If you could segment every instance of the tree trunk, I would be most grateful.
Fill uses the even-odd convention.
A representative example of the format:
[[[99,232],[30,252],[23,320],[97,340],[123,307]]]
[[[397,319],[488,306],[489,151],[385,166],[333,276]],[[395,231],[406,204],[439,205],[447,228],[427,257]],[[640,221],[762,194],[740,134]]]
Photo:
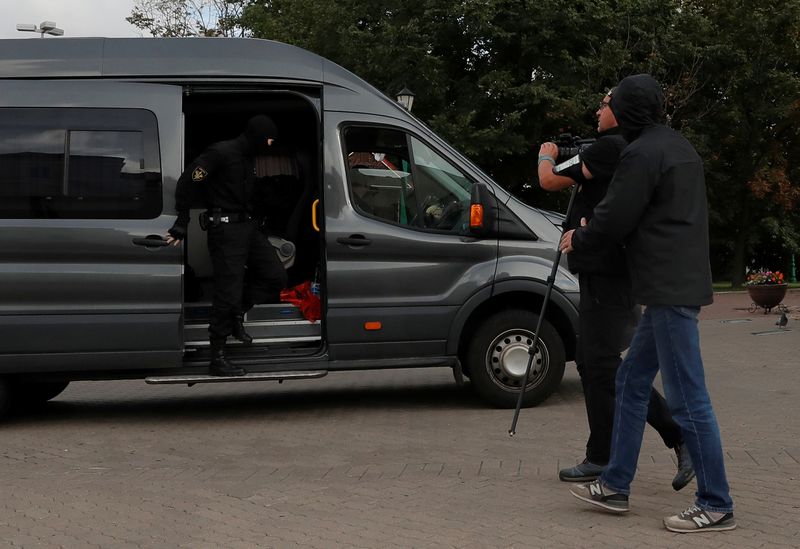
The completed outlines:
[[[743,184],[741,215],[738,224],[739,229],[736,235],[734,246],[734,252],[732,264],[731,283],[734,288],[739,288],[743,285],[745,278],[745,269],[748,252],[748,234],[750,223],[750,197],[746,184]]]

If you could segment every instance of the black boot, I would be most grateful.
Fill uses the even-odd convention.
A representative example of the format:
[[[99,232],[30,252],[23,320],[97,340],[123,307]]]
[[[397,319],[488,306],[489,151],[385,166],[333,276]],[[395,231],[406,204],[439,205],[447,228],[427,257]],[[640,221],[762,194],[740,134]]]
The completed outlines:
[[[227,361],[224,354],[224,340],[220,341],[211,341],[211,359],[209,367],[209,375],[226,377],[233,376],[242,376],[247,374],[246,370]]]
[[[674,490],[678,491],[685,487],[695,476],[695,473],[688,450],[685,445],[681,444],[674,447],[678,463],[678,469],[672,482],[672,486]]]
[[[243,324],[244,320],[244,315],[236,315],[234,318],[233,325],[232,336],[246,345],[252,344],[253,338],[246,332]]]

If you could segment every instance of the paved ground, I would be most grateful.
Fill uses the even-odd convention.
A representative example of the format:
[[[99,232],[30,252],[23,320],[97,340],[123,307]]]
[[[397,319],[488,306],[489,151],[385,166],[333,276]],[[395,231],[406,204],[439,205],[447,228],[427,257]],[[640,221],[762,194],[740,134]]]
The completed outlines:
[[[648,429],[627,517],[611,516],[581,507],[556,478],[557,469],[581,457],[586,429],[579,381],[571,364],[559,392],[538,408],[523,411],[516,438],[507,437],[511,411],[490,409],[454,385],[447,370],[425,370],[337,374],[315,381],[187,387],[150,387],[141,382],[76,383],[41,411],[13,417],[0,426],[0,547],[204,548],[297,547],[697,547],[800,547],[800,371],[800,292],[792,292],[785,302],[791,305],[789,331],[772,333],[777,316],[747,313],[747,294],[723,294],[703,314],[701,329],[708,381],[723,434],[729,476],[740,528],[732,532],[681,536],[662,530],[661,517],[689,506],[692,488],[677,494],[668,486],[674,471],[673,457]]]

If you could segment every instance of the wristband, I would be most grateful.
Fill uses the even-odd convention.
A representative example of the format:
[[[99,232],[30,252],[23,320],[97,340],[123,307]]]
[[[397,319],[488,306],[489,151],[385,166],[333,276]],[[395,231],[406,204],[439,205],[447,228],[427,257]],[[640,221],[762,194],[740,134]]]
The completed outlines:
[[[543,161],[548,161],[555,165],[556,163],[555,159],[551,156],[547,155],[540,155],[538,158],[537,168]]]

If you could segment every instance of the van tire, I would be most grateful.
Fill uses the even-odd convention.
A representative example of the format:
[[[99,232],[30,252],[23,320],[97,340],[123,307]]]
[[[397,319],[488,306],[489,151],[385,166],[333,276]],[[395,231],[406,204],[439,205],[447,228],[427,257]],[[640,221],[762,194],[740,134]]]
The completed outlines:
[[[527,310],[506,310],[494,314],[483,322],[476,331],[468,345],[465,357],[473,386],[479,395],[499,408],[515,408],[519,395],[520,383],[529,359],[528,348],[531,346],[539,315]],[[565,352],[562,340],[558,333],[548,321],[543,320],[540,338],[523,400],[522,407],[530,407],[539,404],[557,389],[564,374],[565,362]]]
[[[63,392],[69,384],[69,381],[48,381],[44,382],[18,382],[13,388],[13,397],[15,405],[21,407],[29,407],[41,405],[57,396]]]

